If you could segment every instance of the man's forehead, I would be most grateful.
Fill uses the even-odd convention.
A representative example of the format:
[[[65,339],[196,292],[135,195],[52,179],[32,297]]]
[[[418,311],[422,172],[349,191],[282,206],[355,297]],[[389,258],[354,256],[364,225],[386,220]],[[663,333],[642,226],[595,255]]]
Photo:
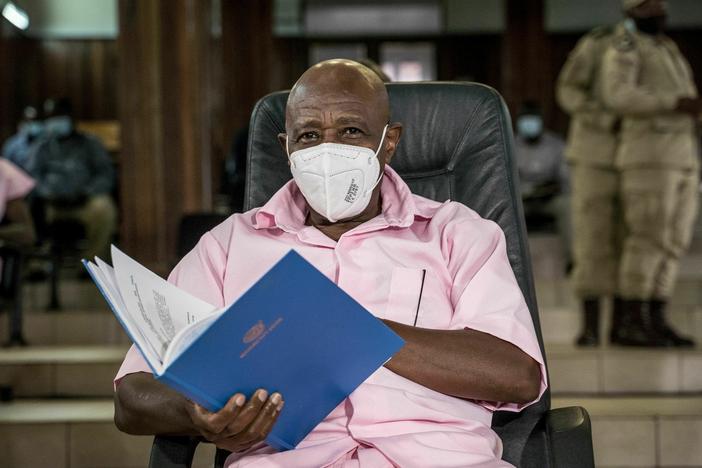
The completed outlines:
[[[387,120],[388,108],[386,91],[383,84],[374,82],[379,81],[375,75],[369,76],[365,69],[357,64],[352,65],[345,63],[328,62],[320,66],[313,67],[304,74],[293,88],[287,103],[286,115],[288,122],[299,121],[302,117],[313,118],[319,118],[326,121],[344,114],[348,116],[354,115],[360,119],[367,120],[369,124],[374,125],[376,120]]]
[[[327,110],[335,110],[365,114],[370,113],[373,109],[373,104],[357,99],[339,99],[332,96],[327,98],[313,99],[306,99],[297,101],[290,103],[288,110],[293,114],[307,114]]]
[[[290,119],[294,122],[302,119],[313,118],[319,118],[322,113],[330,115],[334,118],[356,118],[366,120],[372,120],[375,114],[379,111],[377,103],[372,100],[363,99],[357,96],[347,94],[343,95],[333,94],[323,94],[325,95],[307,96],[291,101],[288,105],[287,113]]]

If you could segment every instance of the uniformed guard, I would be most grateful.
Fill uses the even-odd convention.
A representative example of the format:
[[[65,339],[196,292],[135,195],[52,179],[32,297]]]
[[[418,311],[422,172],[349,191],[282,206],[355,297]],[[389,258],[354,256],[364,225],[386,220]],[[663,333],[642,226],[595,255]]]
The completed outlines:
[[[623,6],[628,19],[616,28],[614,36],[603,57],[601,77],[602,95],[605,104],[622,117],[620,137],[616,153],[616,165],[621,175],[620,190],[626,230],[619,270],[618,287],[623,299],[622,325],[611,338],[615,344],[639,346],[693,346],[694,342],[677,334],[665,321],[664,309],[676,281],[679,259],[689,246],[697,210],[699,174],[697,126],[702,110],[702,102],[693,81],[691,68],[673,41],[663,33],[667,12],[664,0],[623,0]]]
[[[614,162],[617,140],[618,116],[603,106],[601,95],[601,60],[613,37],[613,27],[599,27],[584,35],[570,54],[558,77],[556,95],[560,107],[571,116],[566,152],[571,178],[571,204],[573,249],[573,261],[572,280],[575,292],[581,302],[583,311],[583,330],[576,342],[581,346],[594,346],[599,344],[599,331],[601,298],[613,297],[614,324],[620,316],[621,303],[617,289],[620,248],[621,219],[618,200],[619,177]]]

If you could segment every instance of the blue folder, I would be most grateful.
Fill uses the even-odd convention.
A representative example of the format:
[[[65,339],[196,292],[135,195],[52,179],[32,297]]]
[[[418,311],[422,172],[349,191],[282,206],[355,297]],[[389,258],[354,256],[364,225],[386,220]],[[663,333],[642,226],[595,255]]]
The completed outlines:
[[[256,283],[223,313],[157,378],[211,411],[219,410],[237,391],[249,396],[258,388],[281,392],[286,404],[266,441],[279,450],[292,449],[344,399],[403,346],[404,341],[389,328],[294,251],[291,250]]]

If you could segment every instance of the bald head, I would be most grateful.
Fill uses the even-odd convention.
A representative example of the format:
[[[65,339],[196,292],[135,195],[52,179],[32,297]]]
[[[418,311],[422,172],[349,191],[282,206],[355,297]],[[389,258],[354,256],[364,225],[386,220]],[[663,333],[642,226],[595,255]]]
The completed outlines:
[[[292,88],[287,102],[286,115],[288,120],[297,107],[306,105],[317,100],[326,100],[331,96],[335,96],[343,100],[350,99],[360,100],[373,109],[374,116],[384,124],[388,122],[389,116],[389,102],[386,88],[383,82],[376,73],[367,67],[357,62],[343,59],[334,59],[321,62],[308,69],[299,79]]]
[[[383,82],[373,71],[359,63],[348,60],[336,59],[322,62],[308,69],[300,78],[291,91],[286,106],[286,133],[278,135],[280,142],[288,155],[298,150],[324,143],[335,143],[365,147],[377,152],[382,167],[390,161],[394,153],[401,134],[402,127],[400,123],[389,124],[389,101],[387,91]],[[383,139],[383,131],[387,124],[387,131]]]

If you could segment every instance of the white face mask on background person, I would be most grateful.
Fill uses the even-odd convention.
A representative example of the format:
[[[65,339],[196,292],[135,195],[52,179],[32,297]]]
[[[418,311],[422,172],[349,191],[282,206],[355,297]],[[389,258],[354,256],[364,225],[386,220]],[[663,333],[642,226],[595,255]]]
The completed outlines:
[[[529,139],[534,139],[540,136],[543,131],[543,121],[541,117],[537,115],[525,115],[518,117],[516,124],[518,134],[523,137]]]
[[[64,116],[57,116],[45,119],[45,129],[46,133],[52,136],[56,136],[60,137],[67,136],[72,132],[72,121],[70,117]]]
[[[379,145],[375,152],[371,149],[359,146],[333,143],[324,143],[290,153],[287,148],[288,142],[286,138],[286,151],[289,157],[291,170],[295,182],[312,209],[332,222],[353,217],[361,213],[369,205],[372,193],[382,177],[377,156],[383,143],[387,128],[387,124],[383,130]]]

